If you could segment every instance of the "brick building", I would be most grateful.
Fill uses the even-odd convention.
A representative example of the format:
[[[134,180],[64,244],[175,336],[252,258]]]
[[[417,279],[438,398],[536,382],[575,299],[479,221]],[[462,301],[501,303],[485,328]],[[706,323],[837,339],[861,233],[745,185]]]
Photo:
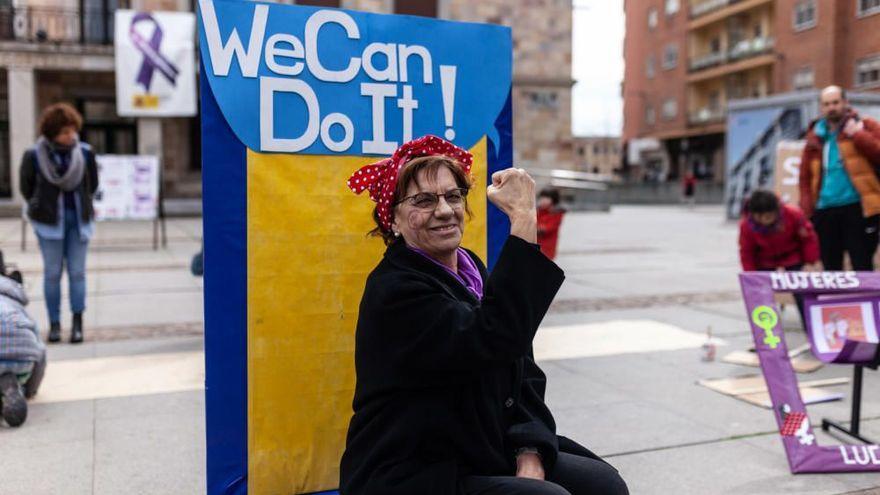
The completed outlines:
[[[193,11],[195,0],[0,0],[0,198],[17,197],[16,177],[20,156],[36,139],[36,123],[40,110],[53,102],[66,101],[75,105],[86,118],[82,138],[100,153],[160,155],[163,165],[164,186],[167,197],[200,197],[201,190],[198,118],[121,118],[116,113],[114,72],[113,19],[115,9]],[[409,14],[468,21],[505,24],[513,27],[514,49],[513,102],[516,164],[526,167],[571,168],[571,0],[531,0],[470,2],[463,0],[302,0],[293,3],[378,12]]]
[[[735,99],[762,97],[769,94],[818,88],[834,84],[861,91],[880,89],[880,12],[880,0],[644,0],[624,0],[626,18],[623,138],[629,148],[626,170],[631,175],[673,180],[690,171],[707,180],[723,181],[723,153],[727,101]]]

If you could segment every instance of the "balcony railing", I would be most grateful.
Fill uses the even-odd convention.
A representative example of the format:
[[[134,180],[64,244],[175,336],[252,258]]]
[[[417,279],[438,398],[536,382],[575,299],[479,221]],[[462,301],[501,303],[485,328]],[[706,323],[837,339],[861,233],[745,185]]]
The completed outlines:
[[[106,9],[67,9],[47,7],[8,7],[0,7],[0,40],[9,40],[45,43],[111,44],[113,40],[113,28],[114,11]]]
[[[736,3],[741,0],[706,0],[692,5],[690,9],[690,18],[696,18],[702,16],[720,9],[732,4]]]
[[[745,40],[735,43],[731,49],[726,52],[721,51],[717,52],[711,52],[708,54],[691,58],[689,66],[690,71],[694,72],[736,61],[771,52],[774,46],[774,39],[767,37],[761,37],[752,39]]]
[[[728,57],[726,53],[722,52],[713,52],[706,55],[692,58],[690,62],[690,71],[696,71],[701,70],[726,63]]]
[[[743,40],[735,43],[729,53],[731,61],[763,54],[772,51],[774,44],[774,39],[767,37],[760,37],[747,40]]]
[[[713,109],[705,107],[698,110],[689,112],[688,119],[688,123],[691,125],[703,125],[713,123],[722,122],[726,117],[726,112],[724,108]]]

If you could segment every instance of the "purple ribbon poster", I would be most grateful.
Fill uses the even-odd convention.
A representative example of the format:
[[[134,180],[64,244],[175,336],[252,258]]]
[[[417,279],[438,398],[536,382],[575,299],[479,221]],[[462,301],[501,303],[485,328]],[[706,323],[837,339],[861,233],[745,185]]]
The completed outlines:
[[[866,272],[748,272],[740,274],[740,282],[758,356],[772,402],[774,413],[792,473],[871,472],[880,470],[880,445],[853,445],[819,446],[798,388],[797,379],[789,359],[778,307],[774,299],[775,292],[791,292],[804,296],[808,333],[814,353],[824,362],[846,364],[866,364],[876,359],[878,347],[876,340],[878,316],[880,312],[880,273]]]
[[[114,30],[117,109],[119,115],[131,117],[167,117],[196,115],[195,16],[192,12],[141,12],[130,10],[116,10],[114,19],[115,25]]]
[[[147,93],[149,92],[155,70],[159,71],[168,81],[172,86],[176,85],[176,81],[179,71],[172,61],[165,57],[160,50],[163,37],[162,27],[150,13],[139,12],[134,15],[131,21],[129,32],[132,44],[143,54],[143,59],[136,79],[137,83],[142,85]],[[148,40],[138,32],[135,26],[142,23],[153,26],[152,34]]]

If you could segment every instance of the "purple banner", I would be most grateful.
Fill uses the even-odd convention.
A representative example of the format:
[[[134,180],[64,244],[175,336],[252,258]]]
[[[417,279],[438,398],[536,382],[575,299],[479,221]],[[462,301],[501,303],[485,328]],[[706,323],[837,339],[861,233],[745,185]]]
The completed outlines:
[[[811,305],[830,305],[828,300],[816,299],[816,295],[840,294],[854,296],[833,300],[836,305],[840,300],[852,306],[858,302],[869,301],[875,316],[877,305],[870,294],[857,297],[861,293],[880,293],[880,273],[864,272],[749,272],[740,274],[740,282],[758,356],[772,402],[774,412],[792,473],[861,472],[880,471],[880,445],[856,445],[818,446],[798,388],[797,378],[791,365],[777,306],[774,297],[774,292],[793,292],[808,295]]]

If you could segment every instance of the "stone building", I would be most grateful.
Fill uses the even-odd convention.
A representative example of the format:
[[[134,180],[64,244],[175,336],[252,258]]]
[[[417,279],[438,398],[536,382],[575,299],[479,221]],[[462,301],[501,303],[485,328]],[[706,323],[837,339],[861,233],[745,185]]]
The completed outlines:
[[[880,15],[880,0],[624,0],[626,19],[624,97],[624,141],[627,147],[627,173],[642,176],[649,167],[653,177],[675,181],[689,171],[704,179],[721,182],[723,177],[727,101],[735,99],[762,97],[776,93],[812,89],[834,84],[860,91],[873,91],[880,88]]]
[[[132,154],[157,154],[162,161],[165,194],[172,197],[199,197],[201,188],[200,181],[199,127],[197,118],[122,118],[116,113],[113,38],[114,11],[120,7],[147,10],[192,10],[191,0],[23,0],[0,4],[0,198],[18,198],[17,177],[21,155],[36,139],[36,124],[41,109],[53,103],[64,101],[73,104],[83,114],[85,123],[81,137],[99,153]]]
[[[573,140],[575,171],[598,174],[609,176],[619,175],[622,162],[620,143],[620,137],[614,136],[576,136]]]
[[[500,24],[512,27],[514,68],[512,93],[514,145],[514,161],[517,166],[528,168],[573,169],[571,121],[571,89],[574,82],[571,76],[572,50],[572,5],[571,0],[361,0],[343,0],[339,2],[314,2],[357,10],[418,15],[461,21]]]
[[[10,3],[0,2],[0,198],[17,197],[16,177],[20,156],[36,140],[36,122],[41,108],[61,100],[74,104],[86,118],[82,137],[100,153],[159,155],[163,164],[163,181],[166,197],[199,197],[201,192],[198,118],[122,118],[117,115],[115,104],[113,18],[115,9],[193,11],[195,0],[14,0]],[[526,167],[572,168],[571,133],[571,0],[491,0],[476,2],[462,0],[303,0],[294,3],[386,13],[410,14],[458,20],[505,24],[513,27],[514,47],[513,108],[514,112],[515,164]]]

